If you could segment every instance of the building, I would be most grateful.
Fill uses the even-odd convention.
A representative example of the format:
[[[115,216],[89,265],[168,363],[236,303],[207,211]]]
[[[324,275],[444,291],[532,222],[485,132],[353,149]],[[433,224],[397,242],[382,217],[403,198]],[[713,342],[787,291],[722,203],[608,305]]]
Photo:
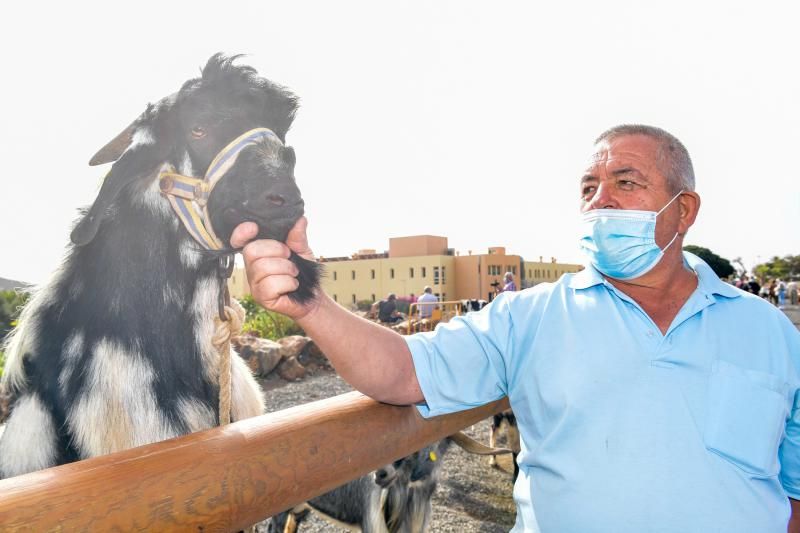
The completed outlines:
[[[524,261],[523,271],[524,271],[523,281],[520,287],[527,288],[543,282],[553,282],[560,278],[564,273],[578,272],[585,266],[577,264],[559,263],[553,256],[549,262],[544,262],[541,255],[538,261]]]
[[[442,301],[469,299],[492,300],[498,286],[502,287],[504,274],[511,271],[519,288],[526,288],[542,282],[553,282],[566,272],[576,272],[582,269],[583,265],[558,263],[554,257],[548,262],[525,261],[521,256],[507,253],[505,247],[491,247],[484,255],[468,251],[466,255],[460,254],[449,248],[446,237],[427,235],[390,238],[388,251],[379,253],[371,249],[360,250],[350,256],[318,258],[325,266],[322,289],[343,306],[351,306],[361,301],[374,302],[392,292],[400,296],[421,295],[425,286],[431,286],[433,293]],[[241,297],[249,292],[244,270],[237,266],[229,282],[230,293],[235,297]]]

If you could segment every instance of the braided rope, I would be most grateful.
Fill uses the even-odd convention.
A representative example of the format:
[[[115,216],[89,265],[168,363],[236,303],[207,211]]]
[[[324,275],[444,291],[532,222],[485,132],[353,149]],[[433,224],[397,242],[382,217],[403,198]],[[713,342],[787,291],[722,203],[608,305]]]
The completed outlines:
[[[220,357],[219,362],[219,425],[225,425],[231,423],[231,354],[230,339],[240,333],[245,315],[245,310],[237,301],[232,299],[224,309],[227,320],[223,321],[219,317],[215,317],[215,330],[211,340],[212,344],[218,352]]]

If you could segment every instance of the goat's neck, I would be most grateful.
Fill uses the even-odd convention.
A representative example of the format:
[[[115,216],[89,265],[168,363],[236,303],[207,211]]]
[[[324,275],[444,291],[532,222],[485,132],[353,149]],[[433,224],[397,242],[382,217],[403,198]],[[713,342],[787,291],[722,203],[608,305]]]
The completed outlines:
[[[217,300],[222,281],[217,278],[217,257],[202,250],[183,228],[173,213],[167,201],[150,187],[145,193],[121,199],[113,213],[103,224],[95,240],[85,246],[75,249],[71,263],[76,267],[67,283],[84,282],[94,298],[107,298],[106,305],[113,311],[127,309],[132,313],[147,312],[167,313],[180,311],[195,313],[213,313],[217,308]]]

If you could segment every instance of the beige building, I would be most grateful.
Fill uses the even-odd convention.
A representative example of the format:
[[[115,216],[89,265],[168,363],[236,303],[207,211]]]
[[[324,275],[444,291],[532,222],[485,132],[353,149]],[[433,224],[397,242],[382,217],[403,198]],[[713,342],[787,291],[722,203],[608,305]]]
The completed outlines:
[[[350,257],[320,258],[325,266],[325,275],[322,281],[323,290],[342,305],[351,305],[363,300],[372,302],[381,299],[391,292],[401,296],[420,295],[426,285],[430,285],[434,293],[442,300],[454,299],[456,290],[454,258],[452,250],[448,249],[446,237],[425,236],[391,238],[389,252],[377,253],[373,250],[361,250]]]
[[[527,288],[543,282],[553,282],[559,279],[563,274],[577,272],[584,269],[583,265],[578,264],[558,263],[554,257],[548,262],[544,262],[540,255],[539,261],[524,261],[524,278],[521,287]]]
[[[448,245],[446,237],[426,235],[390,238],[388,251],[379,253],[370,249],[360,250],[348,257],[320,257],[325,269],[322,285],[323,290],[342,305],[351,306],[360,301],[374,302],[393,292],[400,297],[421,294],[425,286],[431,286],[433,293],[441,300],[483,299],[491,301],[496,293],[496,287],[502,287],[504,274],[511,271],[519,288],[526,288],[542,282],[553,282],[564,273],[582,270],[582,265],[558,263],[553,257],[550,262],[543,262],[541,256],[538,262],[525,261],[519,255],[507,254],[505,247],[491,247],[485,254],[474,254],[470,251],[465,255],[454,252]],[[228,283],[233,297],[241,297],[249,292],[243,269],[237,267]]]

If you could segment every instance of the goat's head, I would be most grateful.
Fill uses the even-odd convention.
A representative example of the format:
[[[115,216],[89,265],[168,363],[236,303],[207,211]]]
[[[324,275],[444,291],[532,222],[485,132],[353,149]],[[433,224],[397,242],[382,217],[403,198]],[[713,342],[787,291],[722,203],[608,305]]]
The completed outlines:
[[[298,106],[298,98],[286,89],[258,75],[252,67],[233,65],[238,56],[228,57],[216,53],[206,64],[200,77],[187,81],[178,92],[152,105],[126,129],[97,153],[90,161],[91,165],[115,162],[90,210],[74,229],[71,238],[76,245],[85,245],[94,238],[105,215],[120,193],[128,187],[148,187],[166,165],[177,169],[180,174],[203,178],[218,154],[242,134],[256,128],[268,129],[273,133],[249,144],[236,154],[234,162],[206,199],[208,222],[226,249],[234,228],[243,221],[255,221],[259,227],[258,237],[285,240],[289,230],[305,210],[303,201],[294,179],[295,154],[292,148],[283,145]],[[293,295],[300,300],[310,298],[319,276],[316,265],[294,256],[293,260],[301,267],[301,288]]]

